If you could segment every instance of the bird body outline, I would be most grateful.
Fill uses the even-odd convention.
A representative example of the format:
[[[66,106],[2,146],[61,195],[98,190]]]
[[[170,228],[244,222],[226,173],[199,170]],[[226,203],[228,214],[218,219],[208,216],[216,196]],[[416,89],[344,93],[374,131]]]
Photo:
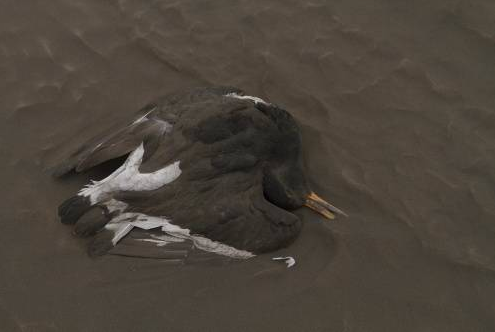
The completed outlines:
[[[81,172],[108,160],[128,155],[123,165],[103,180],[92,182],[58,208],[63,223],[76,224],[75,233],[81,236],[94,236],[88,251],[93,256],[104,254],[134,227],[147,229],[160,227],[166,234],[190,239],[200,249],[238,258],[247,258],[257,254],[272,251],[288,245],[296,238],[302,227],[302,221],[290,211],[306,205],[331,218],[334,212],[342,212],[320,198],[309,189],[302,165],[301,136],[296,122],[287,111],[258,97],[247,96],[239,89],[231,87],[210,87],[189,90],[165,96],[144,107],[129,125],[101,138],[91,140],[55,168],[55,175],[63,175],[72,170]]]

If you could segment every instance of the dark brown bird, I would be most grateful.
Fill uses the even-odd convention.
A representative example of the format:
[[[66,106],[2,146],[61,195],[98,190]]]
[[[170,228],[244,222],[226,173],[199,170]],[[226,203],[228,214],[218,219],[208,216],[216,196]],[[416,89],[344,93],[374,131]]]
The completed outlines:
[[[302,222],[292,211],[305,205],[332,220],[335,213],[344,213],[315,194],[308,186],[302,163],[300,131],[295,121],[284,109],[256,97],[246,96],[240,89],[229,87],[208,87],[195,89],[166,96],[144,107],[136,118],[125,127],[102,138],[91,140],[56,168],[55,175],[63,175],[72,170],[80,172],[106,161],[127,155],[126,161],[105,179],[91,183],[59,207],[59,214],[64,224],[75,224],[75,234],[82,236],[95,236],[89,247],[89,255],[101,255],[108,251],[134,227],[145,229],[160,228],[166,235],[163,244],[186,240],[191,241],[197,248],[236,258],[245,258],[289,245],[300,233]]]

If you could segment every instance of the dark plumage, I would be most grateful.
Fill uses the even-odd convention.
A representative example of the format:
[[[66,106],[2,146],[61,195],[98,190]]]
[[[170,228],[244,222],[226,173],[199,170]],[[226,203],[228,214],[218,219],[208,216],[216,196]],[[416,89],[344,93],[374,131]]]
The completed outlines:
[[[301,231],[301,220],[289,211],[307,205],[332,218],[331,211],[341,212],[312,193],[308,186],[302,165],[300,132],[296,123],[290,114],[278,106],[264,102],[253,97],[244,99],[242,90],[229,87],[211,87],[195,89],[163,97],[143,108],[136,120],[126,127],[99,139],[90,141],[57,167],[54,173],[59,176],[73,170],[80,172],[108,160],[123,156],[134,151],[143,143],[144,150],[143,161],[138,167],[140,173],[150,173],[162,169],[167,165],[180,161],[181,174],[171,182],[150,190],[147,179],[131,188],[132,181],[126,178],[127,184],[106,185],[110,188],[98,196],[97,203],[93,196],[85,196],[80,193],[59,206],[59,214],[64,223],[76,223],[76,234],[84,236],[97,234],[89,252],[96,255],[103,253],[114,245],[110,242],[112,230],[102,226],[123,212],[149,216],[165,217],[173,224],[214,241],[256,254],[271,251],[290,244]],[[125,203],[125,209],[114,211],[109,201]],[[135,190],[144,186],[146,190]]]

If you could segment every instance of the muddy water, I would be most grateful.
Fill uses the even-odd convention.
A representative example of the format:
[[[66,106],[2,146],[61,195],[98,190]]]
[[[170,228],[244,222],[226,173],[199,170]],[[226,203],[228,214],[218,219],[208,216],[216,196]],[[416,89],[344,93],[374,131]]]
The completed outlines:
[[[468,331],[495,331],[495,4],[490,0],[464,1],[341,1],[121,0],[25,1],[0,0],[0,173],[1,180],[0,265],[0,331]],[[72,238],[70,229],[58,223],[55,207],[97,174],[87,174],[57,181],[48,176],[47,168],[84,140],[118,122],[155,97],[179,88],[209,84],[231,84],[288,108],[302,125],[308,171],[317,191],[350,214],[349,219],[325,223],[308,211],[300,211],[306,225],[298,241],[278,254],[294,255],[298,264],[290,270],[264,256],[239,264],[171,266],[162,261],[109,256],[94,261],[85,255],[85,241]]]

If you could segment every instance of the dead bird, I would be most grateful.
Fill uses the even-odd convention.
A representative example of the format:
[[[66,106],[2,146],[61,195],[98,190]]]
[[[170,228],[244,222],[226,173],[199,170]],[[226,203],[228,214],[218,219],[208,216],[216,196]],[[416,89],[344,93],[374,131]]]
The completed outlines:
[[[58,212],[63,224],[75,224],[74,233],[79,236],[93,236],[88,249],[91,256],[104,255],[135,227],[143,229],[159,229],[177,241],[190,240],[198,249],[236,258],[246,258],[288,246],[301,232],[302,221],[291,211],[306,206],[333,220],[335,213],[346,214],[321,198],[309,188],[302,161],[300,131],[293,117],[284,109],[259,98],[246,95],[242,90],[232,87],[205,87],[171,94],[146,105],[126,127],[91,140],[54,168],[54,175],[61,176],[72,171],[81,172],[112,159],[127,156],[125,162],[105,179],[91,183],[60,205]]]

